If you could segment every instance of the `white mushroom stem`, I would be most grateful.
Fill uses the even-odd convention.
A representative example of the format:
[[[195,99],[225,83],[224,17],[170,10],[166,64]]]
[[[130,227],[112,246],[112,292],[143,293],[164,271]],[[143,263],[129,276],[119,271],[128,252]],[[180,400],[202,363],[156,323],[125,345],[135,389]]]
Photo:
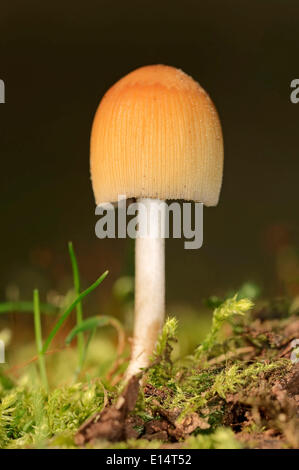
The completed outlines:
[[[142,231],[145,226],[147,227],[147,233],[141,233],[136,237],[135,248],[135,315],[134,332],[132,348],[131,361],[127,370],[126,377],[128,379],[140,371],[140,369],[148,366],[150,357],[154,350],[157,339],[163,325],[165,312],[165,239],[163,235],[163,230],[165,218],[165,204],[162,200],[145,198],[147,199],[139,199],[138,203],[144,205],[138,212],[138,229]]]

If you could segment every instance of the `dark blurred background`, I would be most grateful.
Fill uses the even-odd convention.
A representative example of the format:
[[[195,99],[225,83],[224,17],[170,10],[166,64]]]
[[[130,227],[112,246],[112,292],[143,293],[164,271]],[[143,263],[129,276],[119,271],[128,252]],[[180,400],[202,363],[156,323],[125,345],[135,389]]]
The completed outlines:
[[[179,1],[117,0],[45,2],[2,1],[0,15],[0,77],[6,84],[6,104],[0,105],[1,196],[1,224],[0,299],[30,299],[33,287],[39,287],[44,300],[49,291],[63,294],[71,284],[71,272],[67,249],[68,239],[74,242],[85,287],[107,268],[111,275],[96,295],[100,302],[107,302],[115,279],[131,271],[129,241],[95,239],[94,228],[96,220],[89,171],[89,136],[94,113],[103,94],[114,82],[133,69],[146,64],[163,63],[181,68],[196,79],[209,92],[217,107],[222,121],[225,145],[225,165],[222,191],[218,207],[204,209],[204,246],[198,251],[184,250],[182,240],[167,240],[167,294],[168,310],[175,304],[200,305],[204,297],[231,289],[236,289],[247,280],[258,282],[266,295],[277,295],[285,291],[298,293],[299,270],[298,265],[298,138],[299,106],[290,102],[290,81],[298,76],[299,32],[299,2],[289,0],[242,0],[191,0]]]

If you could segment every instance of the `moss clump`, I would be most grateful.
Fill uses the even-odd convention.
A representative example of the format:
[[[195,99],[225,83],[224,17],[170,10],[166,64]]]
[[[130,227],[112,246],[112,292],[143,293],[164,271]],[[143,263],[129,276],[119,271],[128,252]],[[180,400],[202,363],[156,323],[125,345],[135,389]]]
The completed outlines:
[[[215,346],[217,339],[218,334],[221,328],[226,321],[230,322],[236,315],[240,315],[244,316],[246,312],[252,309],[253,305],[252,301],[246,298],[238,299],[237,294],[231,298],[226,300],[221,304],[214,310],[211,329],[203,342],[196,350],[194,355],[196,359],[200,360]]]
[[[179,360],[173,363],[170,355],[171,349],[170,345],[175,339],[175,330],[176,324],[166,324],[159,343],[159,353],[154,356],[160,359],[148,373],[148,383],[147,388],[150,392],[145,395],[145,409],[154,416],[163,409],[162,416],[176,414],[176,423],[195,412],[201,418],[208,422],[209,428],[198,428],[193,431],[194,439],[185,441],[201,448],[213,448],[214,442],[212,438],[220,427],[228,420],[227,415],[231,406],[230,401],[243,402],[240,396],[248,395],[262,383],[270,396],[272,386],[280,381],[289,373],[293,366],[290,360],[280,357],[280,343],[275,345],[269,341],[264,342],[262,347],[254,344],[251,340],[258,333],[250,329],[251,320],[247,311],[254,307],[249,299],[239,299],[235,296],[224,302],[215,309],[210,332],[192,356],[183,362]],[[267,426],[262,427],[260,418],[254,423],[254,397],[250,406],[240,405],[240,424],[235,427],[239,429],[258,426],[266,432]],[[230,335],[219,341],[219,333],[225,321],[230,323]],[[235,345],[240,346],[241,352],[249,351],[255,356],[248,359],[238,358],[238,350]],[[237,359],[231,360],[230,356],[234,348]],[[227,343],[232,345],[231,351],[226,349]],[[273,332],[267,332],[265,336],[270,337]],[[227,351],[228,359],[221,353]],[[278,405],[277,414],[282,409]],[[239,320],[234,322],[237,315]],[[163,351],[161,344],[165,345]],[[277,331],[277,323],[274,330]]]
[[[174,318],[168,318],[164,326],[161,334],[158,340],[154,354],[152,360],[152,364],[149,370],[149,382],[153,385],[157,387],[161,386],[167,382],[172,379],[173,373],[173,364],[171,360],[172,344],[177,341],[176,335],[178,324],[177,320]]]
[[[101,409],[104,401],[103,390],[101,386],[96,382],[87,384],[78,383],[68,387],[66,386],[54,389],[48,396],[42,388],[31,388],[30,386],[18,387],[5,393],[2,397],[0,405],[0,447],[18,448],[31,447],[44,447],[54,435],[64,434],[70,436],[74,434],[80,425],[92,414]]]
[[[216,394],[220,397],[225,399],[228,393],[236,393],[239,389],[250,386],[254,386],[254,385],[262,374],[270,373],[279,370],[283,370],[285,373],[290,370],[291,365],[289,360],[283,359],[267,364],[269,363],[256,362],[245,367],[243,363],[236,363],[224,369],[216,376],[213,384],[209,391],[208,395],[212,395]]]

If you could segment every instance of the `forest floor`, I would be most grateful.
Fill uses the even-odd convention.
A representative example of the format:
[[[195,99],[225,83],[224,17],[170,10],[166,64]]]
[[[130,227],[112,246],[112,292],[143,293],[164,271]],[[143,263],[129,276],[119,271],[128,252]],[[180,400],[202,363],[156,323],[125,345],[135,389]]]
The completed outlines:
[[[13,377],[10,370],[0,368],[0,448],[74,448],[78,447],[107,448],[202,448],[264,448],[268,449],[287,448],[299,448],[299,369],[297,340],[299,341],[299,317],[296,313],[290,314],[284,303],[267,302],[263,307],[254,307],[250,299],[235,297],[215,303],[212,323],[206,337],[194,351],[186,357],[173,357],[173,349],[177,342],[177,322],[173,317],[167,320],[149,368],[131,379],[125,386],[119,380],[127,358],[118,361],[110,377],[102,378],[85,375],[83,379],[52,388],[48,393],[28,373]],[[49,357],[47,367],[58,367],[57,360]],[[68,362],[67,356],[58,360]]]

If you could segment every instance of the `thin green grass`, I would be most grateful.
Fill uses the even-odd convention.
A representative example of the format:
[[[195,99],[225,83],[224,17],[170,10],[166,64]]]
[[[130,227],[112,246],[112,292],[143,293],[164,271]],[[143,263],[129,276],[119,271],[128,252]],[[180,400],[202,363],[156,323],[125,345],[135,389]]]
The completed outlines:
[[[76,334],[78,338],[78,366],[75,376],[77,377],[81,370],[86,356],[86,350],[90,342],[93,332],[91,332],[85,345],[84,338],[84,328],[81,330],[83,319],[83,315],[82,300],[102,283],[109,273],[106,270],[92,285],[81,293],[79,268],[72,242],[69,242],[68,246],[72,267],[75,293],[77,297],[58,319],[45,341],[43,343],[40,313],[53,314],[57,313],[57,308],[49,304],[41,304],[39,298],[39,291],[35,289],[33,295],[33,302],[28,301],[6,302],[0,303],[0,314],[11,313],[9,312],[33,313],[34,318],[35,338],[39,367],[40,379],[45,390],[48,390],[48,384],[45,360],[45,355],[52,341],[71,312],[76,308],[76,327],[78,330]]]
[[[13,301],[9,302],[4,302],[0,303],[0,314],[13,313],[13,312],[28,313],[33,313],[34,309],[34,305],[33,302],[29,301]],[[53,305],[45,303],[40,303],[40,312],[44,314],[54,315],[57,314],[58,308]]]
[[[87,354],[88,347],[96,331],[96,329],[110,325],[116,330],[118,337],[117,357],[120,358],[124,351],[125,347],[125,334],[124,329],[121,323],[115,318],[107,315],[91,317],[83,321],[82,321],[81,325],[77,325],[73,328],[69,334],[66,339],[66,344],[70,344],[73,339],[81,333],[89,331],[89,333],[84,352],[84,361]]]
[[[33,293],[34,315],[34,321],[35,335],[36,343],[38,358],[40,374],[41,381],[46,391],[48,391],[48,382],[46,368],[45,360],[45,356],[43,350],[42,332],[41,325],[40,309],[39,296],[39,292],[36,288]]]
[[[80,278],[79,269],[75,253],[72,242],[69,242],[68,245],[69,253],[71,261],[73,274],[74,286],[75,291],[77,296],[79,296],[81,292]],[[84,333],[80,331],[77,336],[78,360],[78,374],[82,369],[83,365],[85,356],[85,350]],[[83,312],[82,303],[81,301],[77,303],[76,312],[76,325],[79,329],[83,320]]]
[[[42,352],[46,353],[52,341],[65,321],[72,311],[83,299],[100,285],[108,275],[109,271],[105,271],[93,284],[79,295],[65,311],[60,317],[54,326],[47,338],[44,344]]]

